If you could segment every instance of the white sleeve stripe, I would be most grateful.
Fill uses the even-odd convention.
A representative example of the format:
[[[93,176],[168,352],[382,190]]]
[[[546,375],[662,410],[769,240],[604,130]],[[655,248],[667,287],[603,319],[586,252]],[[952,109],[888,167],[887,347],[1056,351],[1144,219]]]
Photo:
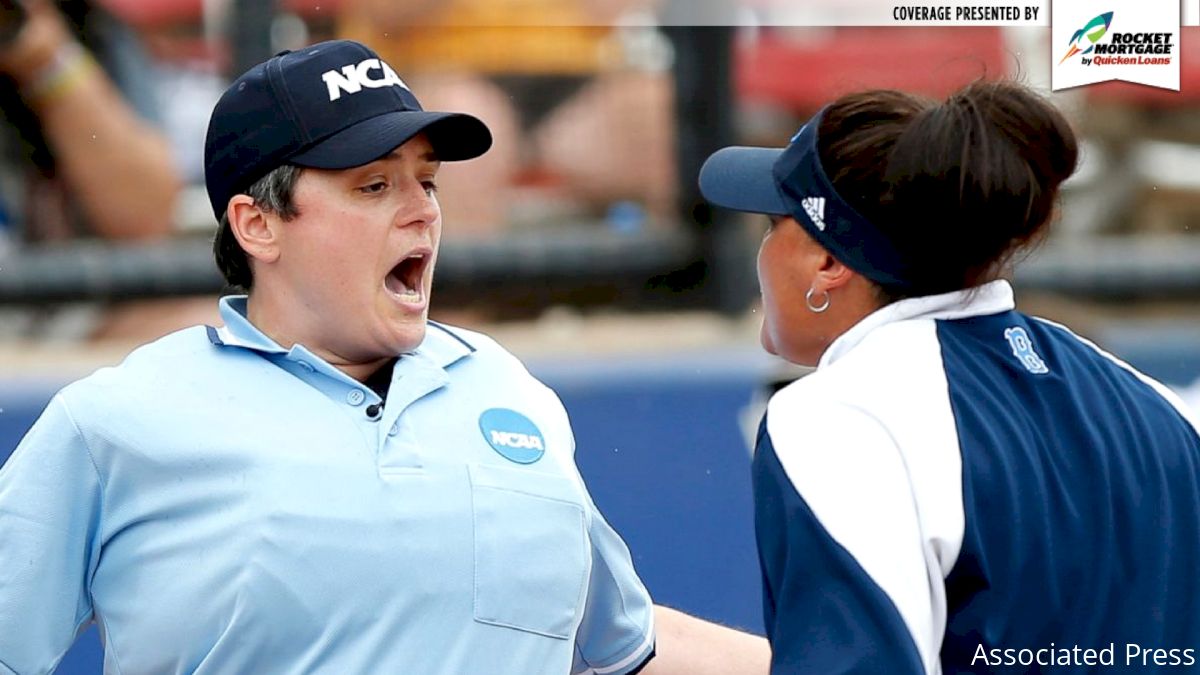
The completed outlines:
[[[927,672],[936,674],[947,621],[945,578],[953,568],[961,552],[965,529],[962,488],[963,470],[957,423],[951,404],[937,322],[922,320],[890,325],[865,339],[852,355],[781,390],[771,399],[766,425],[785,475],[829,536],[847,552],[896,607],[910,633]]]
[[[780,444],[774,446],[788,480],[826,533],[853,558],[867,578],[879,588],[896,609],[928,673],[935,672],[943,627],[944,588],[937,565],[929,560],[924,529],[919,516],[919,504],[913,492],[907,459],[891,432],[870,411],[853,404],[845,403],[820,407],[821,421],[841,428],[846,447],[837,447],[828,436],[821,440],[821,457],[779,450]],[[774,424],[768,414],[768,433],[793,449],[797,448],[790,419]],[[830,490],[843,483],[852,463],[863,462],[856,490]],[[868,493],[872,499],[853,502]],[[843,463],[852,452],[856,457],[849,463]],[[917,579],[927,582],[918,587]]]
[[[577,672],[572,675],[606,675],[622,671],[638,663],[639,659],[645,658],[654,642],[654,620],[653,611],[650,612],[644,639],[638,647],[621,660],[611,665],[600,667],[593,667]]]

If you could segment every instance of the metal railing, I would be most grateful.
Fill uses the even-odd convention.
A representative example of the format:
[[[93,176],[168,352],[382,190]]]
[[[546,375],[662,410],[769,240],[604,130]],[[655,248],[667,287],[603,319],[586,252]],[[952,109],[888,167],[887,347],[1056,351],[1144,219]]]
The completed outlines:
[[[646,277],[684,267],[697,257],[697,242],[681,228],[647,229],[631,232],[617,232],[601,223],[581,223],[548,232],[517,232],[494,238],[467,241],[451,240],[443,243],[438,260],[438,285],[449,287],[477,287],[483,293],[491,285],[538,280],[564,282],[602,277]],[[119,245],[85,241],[21,249],[0,260],[0,303],[25,305],[93,300],[114,300],[219,293],[225,285],[214,263],[210,240],[202,237],[185,237],[164,243],[144,245]]]
[[[579,223],[549,232],[518,232],[490,239],[446,241],[438,261],[438,285],[443,288],[474,288],[484,295],[492,288],[531,282],[551,282],[567,286],[602,278],[622,278],[633,283],[681,269],[701,259],[700,240],[687,228],[651,228],[633,232],[616,232],[600,223]],[[214,264],[208,239],[190,237],[155,245],[117,245],[88,242],[24,249],[0,261],[0,303],[14,305],[179,296],[221,292],[224,284]],[[1200,236],[1159,236],[1066,237],[1050,241],[1016,266],[1015,281],[1021,287],[1100,299],[1172,298],[1200,296]],[[722,264],[750,268],[753,263],[753,251],[730,250]],[[753,288],[740,296],[743,307],[753,299]]]

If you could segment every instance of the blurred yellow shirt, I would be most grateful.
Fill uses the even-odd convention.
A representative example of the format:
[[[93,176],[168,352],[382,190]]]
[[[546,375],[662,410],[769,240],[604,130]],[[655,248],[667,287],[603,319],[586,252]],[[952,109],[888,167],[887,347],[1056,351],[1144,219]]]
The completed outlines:
[[[367,43],[400,72],[451,70],[490,73],[544,75],[555,74],[589,74],[612,68],[620,62],[620,52],[611,26],[587,25],[589,18],[573,0],[449,0],[415,24],[399,31],[389,31],[374,24],[369,15],[351,3],[343,12],[338,36]]]

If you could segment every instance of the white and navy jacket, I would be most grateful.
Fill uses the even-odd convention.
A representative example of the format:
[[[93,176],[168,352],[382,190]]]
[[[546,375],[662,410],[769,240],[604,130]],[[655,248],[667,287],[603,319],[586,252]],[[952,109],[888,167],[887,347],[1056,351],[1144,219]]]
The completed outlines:
[[[1093,669],[1084,663],[1087,648],[1119,670],[1156,664],[1131,650],[1161,648],[1174,665],[1194,664],[1200,649],[1200,441],[1196,422],[1174,393],[1060,326],[1016,312],[1008,282],[998,281],[967,291],[900,301],[873,313],[830,345],[816,371],[773,396],[759,432],[754,467],[757,537],[764,580],[764,611],[775,673],[1075,672]]]

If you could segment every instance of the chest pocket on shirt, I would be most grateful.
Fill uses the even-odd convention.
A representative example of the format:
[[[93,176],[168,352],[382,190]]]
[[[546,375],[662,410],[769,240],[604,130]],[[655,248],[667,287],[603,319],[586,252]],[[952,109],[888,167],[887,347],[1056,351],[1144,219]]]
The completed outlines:
[[[474,525],[474,616],[477,621],[561,639],[573,636],[577,613],[584,598],[590,566],[584,514],[575,485],[563,477],[521,469],[498,466],[472,465],[470,469]]]

